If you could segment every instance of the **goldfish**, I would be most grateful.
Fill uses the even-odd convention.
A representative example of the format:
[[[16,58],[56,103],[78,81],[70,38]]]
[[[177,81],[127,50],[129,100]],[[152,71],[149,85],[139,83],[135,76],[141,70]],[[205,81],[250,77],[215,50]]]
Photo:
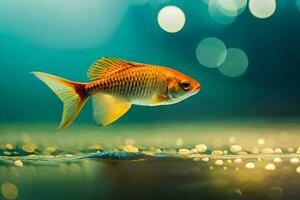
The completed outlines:
[[[60,124],[58,130],[61,130],[70,126],[90,97],[92,97],[93,111],[93,116],[97,124],[101,124],[104,126],[111,124],[122,116],[130,109],[132,105],[151,106],[170,105],[181,101],[197,93],[200,89],[200,83],[190,77],[170,68],[165,67],[128,61],[115,58],[105,57],[98,60],[90,66],[87,73],[88,77],[91,82],[86,83],[67,80],[44,72],[31,72],[38,78],[46,84],[58,97],[63,103],[63,112]]]

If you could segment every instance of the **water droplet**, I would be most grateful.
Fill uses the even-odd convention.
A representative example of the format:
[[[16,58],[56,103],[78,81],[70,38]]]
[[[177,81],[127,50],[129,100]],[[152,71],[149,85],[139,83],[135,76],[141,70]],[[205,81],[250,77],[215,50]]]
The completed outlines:
[[[237,158],[233,161],[236,163],[241,163],[242,161],[242,159],[241,158]]]
[[[215,161],[215,165],[216,165],[220,166],[224,164],[224,161],[220,159],[219,159]]]
[[[234,153],[236,153],[242,150],[242,147],[239,145],[233,145],[230,147],[230,151]]]
[[[290,161],[291,163],[295,164],[299,163],[299,158],[293,157],[295,158],[291,158]]]
[[[135,153],[139,151],[139,150],[136,146],[130,145],[125,145],[127,146],[123,146],[122,149],[123,151],[131,153]]]
[[[15,165],[19,167],[23,167],[23,162],[20,160],[16,160],[14,163]]]
[[[266,165],[265,168],[266,170],[271,171],[276,169],[276,166],[272,163],[270,163]]]
[[[270,154],[274,153],[274,150],[271,148],[263,148],[261,151],[262,154]]]
[[[249,162],[245,164],[245,167],[248,169],[254,169],[255,168],[255,164],[253,162]]]
[[[189,155],[190,154],[190,150],[188,149],[181,149],[177,152],[181,155]]]
[[[198,144],[195,146],[196,150],[200,153],[203,153],[207,151],[207,146],[204,144]]]
[[[208,162],[209,160],[209,158],[207,157],[203,157],[201,160],[205,162]]]
[[[296,169],[296,171],[300,176],[300,167],[299,165]]]
[[[273,158],[273,162],[277,163],[282,162],[282,159],[278,157],[274,157],[276,158]]]
[[[265,140],[264,138],[259,138],[257,141],[258,144],[263,145],[264,145],[266,141]]]

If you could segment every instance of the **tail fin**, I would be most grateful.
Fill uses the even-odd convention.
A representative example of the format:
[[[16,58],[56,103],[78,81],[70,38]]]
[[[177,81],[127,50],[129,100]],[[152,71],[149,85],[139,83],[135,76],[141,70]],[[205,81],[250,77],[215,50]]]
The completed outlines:
[[[83,84],[66,80],[56,76],[45,73],[39,72],[31,72],[46,84],[49,86],[52,91],[56,94],[63,103],[63,112],[61,122],[59,127],[58,130],[61,130],[68,127],[75,119],[84,105],[87,101],[89,97],[90,96],[84,95],[80,92],[80,86],[83,86]]]

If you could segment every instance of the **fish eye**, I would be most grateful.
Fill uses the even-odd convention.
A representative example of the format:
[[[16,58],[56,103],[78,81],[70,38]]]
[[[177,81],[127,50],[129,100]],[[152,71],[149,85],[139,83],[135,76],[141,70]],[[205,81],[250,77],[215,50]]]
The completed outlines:
[[[190,83],[187,81],[185,80],[180,83],[181,88],[185,89],[183,90],[188,90],[190,87]]]

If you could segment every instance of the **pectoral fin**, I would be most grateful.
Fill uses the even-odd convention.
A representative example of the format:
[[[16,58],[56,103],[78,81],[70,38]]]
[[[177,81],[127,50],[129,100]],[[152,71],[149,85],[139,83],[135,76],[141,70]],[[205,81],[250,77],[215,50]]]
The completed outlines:
[[[95,120],[98,124],[102,124],[104,126],[108,125],[120,118],[123,115],[130,109],[131,105],[131,103],[130,103],[124,99],[105,94],[100,94],[93,95],[93,107],[94,111],[93,115]]]
[[[161,94],[157,94],[159,95],[154,95],[150,103],[150,106],[160,105],[164,104],[165,101],[166,103],[169,98],[167,95]]]

